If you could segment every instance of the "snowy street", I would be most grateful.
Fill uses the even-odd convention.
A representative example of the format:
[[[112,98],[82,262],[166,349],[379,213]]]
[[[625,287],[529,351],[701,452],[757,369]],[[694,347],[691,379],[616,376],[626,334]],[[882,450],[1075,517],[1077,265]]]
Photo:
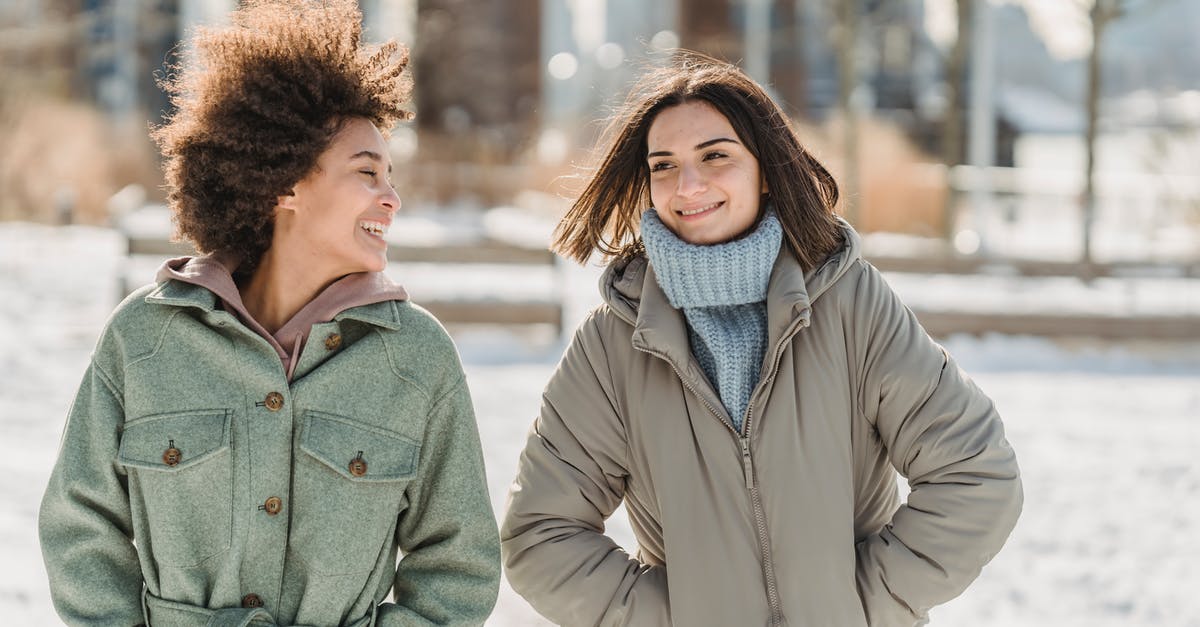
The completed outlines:
[[[1031,337],[953,337],[944,344],[998,405],[1023,469],[1025,511],[1006,547],[963,596],[933,611],[931,625],[958,627],[1200,627],[1200,435],[1200,338],[1183,345],[1056,343]],[[64,418],[102,324],[114,305],[120,242],[112,231],[83,227],[58,228],[0,222],[0,497],[6,505],[0,512],[0,617],[6,625],[58,625],[51,605],[36,535],[36,509],[56,453]],[[562,343],[524,341],[520,335],[481,329],[457,335],[476,406],[494,507],[499,515],[544,384],[558,359]],[[547,624],[505,585],[489,625],[508,626]],[[568,311],[576,316],[598,301],[592,272],[570,275]],[[633,543],[621,511],[610,522],[610,532],[626,547]],[[1200,300],[1193,291],[1182,309],[1200,311]],[[897,290],[919,290],[909,277]],[[1141,302],[1154,302],[1156,295],[1143,295]]]

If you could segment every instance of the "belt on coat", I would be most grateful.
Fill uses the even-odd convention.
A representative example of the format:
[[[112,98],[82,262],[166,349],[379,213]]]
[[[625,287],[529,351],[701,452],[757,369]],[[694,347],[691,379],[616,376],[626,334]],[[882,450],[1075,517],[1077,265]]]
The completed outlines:
[[[153,627],[159,625],[168,625],[182,627],[279,627],[271,614],[262,608],[231,608],[213,609],[159,598],[143,589],[143,606],[148,626]],[[346,627],[369,627],[373,624],[374,612],[348,624]]]

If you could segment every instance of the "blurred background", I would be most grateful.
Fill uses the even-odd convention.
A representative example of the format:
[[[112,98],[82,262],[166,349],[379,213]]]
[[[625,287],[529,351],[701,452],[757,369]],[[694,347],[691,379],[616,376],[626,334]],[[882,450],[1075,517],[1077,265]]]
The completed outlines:
[[[1026,511],[1008,546],[965,594],[933,613],[935,626],[1200,626],[1200,551],[1193,540],[1200,530],[1200,131],[1200,0],[360,0],[368,40],[398,39],[412,49],[416,119],[393,130],[390,141],[403,208],[389,234],[390,273],[447,324],[462,351],[476,406],[498,516],[542,388],[578,320],[598,303],[596,263],[577,268],[546,251],[552,229],[595,162],[604,123],[635,77],[683,47],[735,62],[764,84],[791,117],[804,143],[833,171],[843,191],[839,211],[864,235],[865,253],[935,337],[998,403],[1026,475]],[[0,551],[0,617],[10,624],[55,624],[36,539],[35,518],[68,406],[105,319],[128,290],[150,281],[163,258],[189,251],[172,240],[158,160],[147,131],[171,113],[156,78],[187,57],[186,34],[197,25],[222,24],[236,0],[0,0],[0,498]],[[505,583],[492,625],[545,624]],[[608,532],[631,551],[637,547],[621,513],[609,520]]]
[[[1200,2],[1185,0],[704,0],[645,2],[627,0],[362,0],[367,39],[397,38],[413,49],[417,119],[394,132],[393,143],[405,201],[410,208],[447,207],[482,209],[504,205],[561,212],[560,196],[569,198],[579,167],[591,164],[604,115],[621,100],[631,79],[681,46],[735,62],[766,86],[792,116],[804,139],[833,170],[844,188],[842,212],[861,232],[886,231],[944,238],[961,254],[1033,252],[1062,260],[1195,262],[1200,220],[1200,189],[1193,166],[1200,154],[1200,40]],[[114,212],[163,198],[156,155],[145,131],[171,113],[156,79],[188,54],[181,41],[192,26],[222,22],[235,0],[3,0],[0,17],[0,218],[52,223],[108,223]],[[1052,241],[1009,241],[1028,212],[1054,227]],[[132,183],[141,191],[114,204],[111,196]]]

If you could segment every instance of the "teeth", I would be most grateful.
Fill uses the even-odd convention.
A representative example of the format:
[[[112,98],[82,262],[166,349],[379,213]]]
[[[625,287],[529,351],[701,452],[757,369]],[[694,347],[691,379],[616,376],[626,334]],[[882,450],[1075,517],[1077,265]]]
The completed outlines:
[[[386,233],[387,229],[386,225],[382,223],[371,221],[362,221],[359,226],[364,230],[375,235],[381,236]]]
[[[695,215],[715,208],[721,203],[717,202],[707,206],[692,210],[688,211],[680,211],[681,215],[686,216]]]

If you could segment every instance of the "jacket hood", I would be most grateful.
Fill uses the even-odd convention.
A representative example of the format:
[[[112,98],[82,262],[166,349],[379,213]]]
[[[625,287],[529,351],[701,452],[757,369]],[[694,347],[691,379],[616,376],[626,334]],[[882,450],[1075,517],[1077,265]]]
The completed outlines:
[[[839,217],[843,240],[841,246],[831,254],[814,270],[807,273],[802,272],[798,263],[787,251],[786,246],[781,248],[772,271],[767,290],[768,309],[775,313],[782,307],[790,307],[796,315],[804,315],[818,298],[846,274],[856,261],[861,258],[861,238],[850,225]],[[645,253],[641,252],[612,261],[602,275],[599,284],[602,298],[616,315],[635,326],[643,326],[638,322],[653,312],[642,312],[644,302],[649,306],[666,301]]]

